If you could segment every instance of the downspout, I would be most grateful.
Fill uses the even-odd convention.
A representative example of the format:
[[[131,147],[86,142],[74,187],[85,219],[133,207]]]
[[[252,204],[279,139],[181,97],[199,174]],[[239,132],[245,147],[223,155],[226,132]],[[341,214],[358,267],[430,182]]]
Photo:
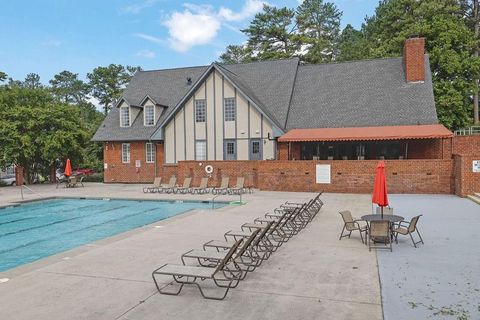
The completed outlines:
[[[286,160],[291,160],[291,141],[289,141],[288,144],[288,159]]]
[[[154,159],[154,178],[158,177],[157,176],[157,143],[153,143],[154,147],[155,156]]]

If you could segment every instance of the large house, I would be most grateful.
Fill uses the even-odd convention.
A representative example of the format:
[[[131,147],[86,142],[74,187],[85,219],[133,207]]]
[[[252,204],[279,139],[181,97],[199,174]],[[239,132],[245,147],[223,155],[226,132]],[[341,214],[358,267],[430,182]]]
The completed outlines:
[[[175,173],[173,168],[183,161],[276,160],[334,160],[405,159],[433,159],[452,158],[444,149],[445,141],[453,135],[450,131],[438,123],[434,100],[429,60],[424,53],[424,38],[406,39],[403,57],[313,65],[303,64],[298,58],[237,64],[214,63],[205,66],[137,72],[92,139],[104,142],[105,182],[149,182],[156,176]]]

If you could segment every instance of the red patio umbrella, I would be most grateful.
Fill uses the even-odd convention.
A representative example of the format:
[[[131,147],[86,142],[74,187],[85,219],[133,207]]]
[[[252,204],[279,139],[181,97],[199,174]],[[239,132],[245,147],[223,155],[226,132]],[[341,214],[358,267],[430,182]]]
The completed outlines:
[[[64,175],[67,176],[67,177],[72,175],[72,171],[70,159],[67,159],[65,167]]]
[[[388,201],[385,170],[385,165],[384,161],[379,161],[376,168],[376,172],[372,197],[372,202],[375,203],[381,207],[381,213],[383,219],[383,207],[388,206]]]

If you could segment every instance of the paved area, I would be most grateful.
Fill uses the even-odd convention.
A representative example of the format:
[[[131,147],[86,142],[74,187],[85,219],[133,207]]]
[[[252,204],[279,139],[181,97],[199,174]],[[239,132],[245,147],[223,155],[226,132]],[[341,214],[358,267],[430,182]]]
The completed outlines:
[[[0,274],[0,278],[10,278],[8,282],[0,283],[0,319],[243,319],[383,319],[377,265],[374,252],[369,253],[357,238],[337,240],[342,224],[337,211],[350,208],[357,216],[370,210],[369,196],[328,194],[322,197],[326,204],[314,221],[303,231],[284,245],[265,263],[230,292],[225,301],[203,300],[196,288],[185,288],[180,296],[165,296],[157,293],[150,276],[152,270],[164,263],[179,263],[180,254],[193,248],[198,248],[208,240],[221,238],[225,231],[238,228],[243,222],[250,221],[287,200],[303,201],[315,195],[307,193],[256,192],[243,198],[248,203],[240,206],[229,206],[216,210],[197,210],[79,248]],[[34,186],[34,190],[42,194],[61,196],[82,196],[162,199],[187,197],[180,195],[143,195],[138,185],[116,185],[88,184],[82,189],[57,189],[51,186]],[[15,202],[20,196],[17,188],[0,188],[0,204]],[[212,195],[194,197],[207,201]],[[30,200],[38,196],[29,193]],[[167,277],[163,283],[171,281]]]
[[[469,200],[447,195],[390,195],[390,201],[395,213],[403,216],[408,220],[415,215],[422,214],[418,226],[425,243],[415,250],[409,237],[399,238],[399,245],[395,245],[393,254],[389,252],[378,252],[378,262],[380,271],[385,319],[389,320],[426,319],[480,319],[480,248],[478,244],[478,232],[480,224],[480,206]]]

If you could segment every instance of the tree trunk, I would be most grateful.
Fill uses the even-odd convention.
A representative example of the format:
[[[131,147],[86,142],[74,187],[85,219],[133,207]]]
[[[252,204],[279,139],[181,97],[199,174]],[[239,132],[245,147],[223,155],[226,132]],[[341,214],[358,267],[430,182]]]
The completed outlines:
[[[480,122],[479,117],[479,82],[478,75],[474,80],[475,89],[474,92],[473,100],[474,106],[473,110],[474,114],[474,123],[477,124]],[[478,15],[479,13],[479,0],[473,0],[473,8],[474,28],[475,40],[478,42],[479,34],[479,26],[480,28]],[[478,59],[479,55],[479,47],[477,42],[474,52],[474,57]]]

